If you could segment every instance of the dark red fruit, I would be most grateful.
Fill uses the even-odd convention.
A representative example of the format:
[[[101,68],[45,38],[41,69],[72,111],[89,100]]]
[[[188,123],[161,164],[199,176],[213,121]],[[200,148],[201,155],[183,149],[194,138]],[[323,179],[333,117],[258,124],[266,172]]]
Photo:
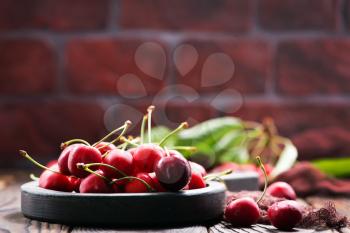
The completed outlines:
[[[190,161],[189,161],[192,171],[195,171],[203,176],[207,175],[207,173],[204,167],[201,165],[197,163]]]
[[[74,188],[70,181],[69,177],[62,174],[56,173],[49,170],[44,170],[40,176],[39,179],[39,187],[52,190],[68,192],[72,192]],[[56,170],[58,171],[59,170],[57,165],[55,165],[50,167],[50,169]]]
[[[135,150],[136,152],[136,148],[131,148],[127,150],[133,157]]]
[[[49,161],[46,165],[46,167],[50,167],[58,164],[58,161],[56,160],[53,160]]]
[[[157,178],[155,173],[153,172],[154,173],[149,173],[149,175],[152,179],[153,186],[156,191],[159,192],[166,192],[166,190],[159,182]]]
[[[91,146],[83,145],[79,145],[72,149],[70,153],[68,160],[68,167],[71,174],[77,177],[82,178],[83,178],[91,174],[87,172],[82,169],[78,168],[77,165],[78,163],[82,163],[86,164],[91,163],[100,163],[102,162],[102,158],[101,154],[98,149],[95,148]],[[93,166],[89,168],[93,169]]]
[[[176,191],[180,190],[185,187],[188,183],[190,179],[191,175],[191,168],[189,163],[179,152],[171,151],[170,156],[165,156],[159,160],[155,167],[155,173],[161,185],[166,189],[172,191]]]
[[[226,221],[231,223],[233,226],[240,227],[248,227],[257,222],[260,216],[260,210],[257,204],[253,199],[248,197],[243,197],[245,198],[240,198],[233,201],[229,203],[226,207],[224,215]]]
[[[302,218],[302,212],[300,208],[298,203],[296,201],[288,200],[284,200],[286,201],[282,201],[275,203],[268,208],[268,216],[270,221],[272,225],[279,229],[284,230],[289,230],[293,229],[296,225],[296,224],[300,222]]]
[[[190,190],[193,189],[205,188],[206,186],[205,180],[204,179],[200,173],[196,171],[194,171],[192,170],[191,178],[189,183],[188,185]]]
[[[80,182],[81,184],[81,179],[76,177],[71,176],[69,177],[68,177],[70,182],[72,186],[74,191],[77,192],[79,192]]]
[[[117,147],[113,144],[111,144],[107,142],[102,142],[98,143],[96,146],[95,144],[95,148],[97,148],[103,156],[106,152],[107,152],[112,150],[116,148]]]
[[[132,173],[133,163],[133,158],[130,152],[121,150],[116,148],[112,150],[111,150],[107,156],[103,158],[103,163],[110,165],[116,168],[122,172],[127,175],[129,175]],[[108,178],[118,178],[123,177],[123,175],[117,171],[111,168],[105,166],[101,166],[100,168]]]
[[[69,156],[72,150],[78,146],[79,145],[84,145],[82,144],[72,144],[65,148],[61,153],[58,159],[58,165],[61,173],[68,175],[70,175],[70,172],[68,166],[68,162]]]
[[[149,192],[149,190],[145,184],[139,180],[133,179],[126,184],[124,189],[126,193],[142,193]],[[141,179],[151,186],[152,187],[154,187],[153,181],[149,174],[145,173],[140,173],[135,176],[140,179]]]
[[[164,150],[160,147],[154,144],[143,144],[136,148],[133,155],[135,165],[136,169],[143,172],[150,173],[154,171],[155,164],[163,157],[165,156],[165,154]]]
[[[284,182],[276,182],[272,184],[267,188],[267,193],[275,197],[285,198],[291,200],[295,200],[296,198],[296,194],[294,190],[288,183]]]
[[[108,193],[112,192],[112,188],[111,187],[106,180],[94,174],[91,174],[86,177],[87,178],[82,179],[79,189],[80,193]],[[96,172],[101,175],[104,175],[102,171],[98,170]]]

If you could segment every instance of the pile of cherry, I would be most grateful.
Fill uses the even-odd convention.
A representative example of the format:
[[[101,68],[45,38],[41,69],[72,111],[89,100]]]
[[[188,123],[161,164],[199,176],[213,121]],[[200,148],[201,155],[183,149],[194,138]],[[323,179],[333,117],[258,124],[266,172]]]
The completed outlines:
[[[20,150],[20,154],[28,159],[40,167],[44,169],[39,178],[39,187],[52,190],[69,192],[90,193],[118,193],[122,192],[129,193],[173,191],[195,189],[206,187],[205,179],[206,171],[201,165],[189,161],[175,148],[167,148],[163,146],[170,136],[187,127],[187,123],[183,123],[176,129],[158,143],[152,143],[151,136],[151,116],[155,106],[151,106],[147,109],[147,113],[143,118],[141,128],[140,137],[134,139],[130,137],[126,138],[123,136],[132,123],[127,120],[124,125],[114,130],[99,141],[91,145],[87,141],[80,139],[74,139],[61,144],[62,151],[57,161],[53,162],[45,166],[36,161],[24,151]],[[148,142],[144,143],[146,123],[148,126]],[[109,141],[105,141],[118,133],[117,137]],[[193,148],[180,147],[184,150]],[[116,146],[115,142],[120,142],[120,145]]]

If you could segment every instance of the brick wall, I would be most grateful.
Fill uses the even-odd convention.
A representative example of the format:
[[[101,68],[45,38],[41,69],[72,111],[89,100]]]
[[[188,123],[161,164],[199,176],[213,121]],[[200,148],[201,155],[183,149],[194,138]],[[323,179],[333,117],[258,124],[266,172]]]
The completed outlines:
[[[302,160],[325,156],[341,156],[350,155],[350,39],[350,1],[338,0],[174,0],[167,1],[153,0],[31,0],[1,0],[0,5],[0,163],[0,167],[21,166],[28,163],[18,158],[17,149],[22,148],[46,160],[57,155],[59,143],[70,138],[80,137],[93,141],[103,135],[108,129],[130,117],[134,121],[141,116],[139,112],[156,99],[157,106],[166,110],[156,114],[157,123],[169,124],[191,118],[193,122],[229,114],[252,120],[260,120],[266,116],[273,116],[282,134],[292,138],[299,148]],[[221,85],[202,86],[203,67],[209,55],[217,52],[229,55],[235,66],[234,77]],[[173,59],[175,49],[184,44],[191,45],[196,49],[199,57],[188,72],[179,72]],[[155,42],[161,50],[155,63],[146,59],[142,64],[135,62],[135,51],[146,42]],[[141,68],[156,71],[161,77],[155,78]],[[215,75],[205,77],[207,82],[216,83]],[[221,73],[220,69],[206,69],[209,74]],[[212,101],[223,90],[232,90],[229,94],[225,92]],[[185,57],[179,61],[189,65]]]

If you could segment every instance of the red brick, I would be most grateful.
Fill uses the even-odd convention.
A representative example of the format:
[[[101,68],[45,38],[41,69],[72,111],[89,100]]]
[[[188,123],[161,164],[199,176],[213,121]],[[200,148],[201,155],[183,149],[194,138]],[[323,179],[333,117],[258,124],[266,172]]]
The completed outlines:
[[[41,101],[37,102],[4,103],[0,105],[0,127],[2,131],[0,136],[2,143],[0,151],[2,161],[5,157],[10,161],[14,162],[19,160],[18,150],[22,149],[26,150],[37,158],[56,158],[59,154],[59,146],[61,142],[75,138],[81,138],[93,142],[99,138],[104,134],[103,115],[103,110],[99,105],[89,102],[85,103],[60,101]]]
[[[350,40],[342,39],[324,39],[322,40],[313,40],[289,41],[282,43],[278,46],[277,59],[277,69],[276,74],[278,81],[278,90],[284,94],[293,95],[330,94],[347,94],[350,90],[350,58],[348,55],[350,51]]]
[[[142,43],[142,41],[130,39],[122,39],[78,39],[71,41],[68,45],[66,54],[68,61],[66,69],[69,79],[69,85],[72,90],[79,93],[86,93],[119,94],[124,93],[132,95],[140,95],[145,94],[141,88],[135,88],[131,85],[124,85],[122,91],[118,91],[117,83],[123,75],[130,73],[139,77],[142,84],[149,95],[154,94],[163,87],[166,75],[167,67],[165,67],[165,74],[162,80],[152,77],[142,72],[136,64],[134,57],[137,49]]]
[[[337,9],[339,5],[339,0],[282,0],[284,1],[276,0],[262,0],[260,3],[258,12],[261,27],[270,30],[334,30],[338,28]]]
[[[108,0],[77,0],[73,1],[67,0],[34,0],[30,1],[12,0],[5,0],[0,2],[0,30],[8,30],[38,28],[42,29],[47,28],[55,30],[72,30],[77,29],[81,30],[92,29],[98,29],[103,27],[106,25],[108,9]]]
[[[9,40],[4,39],[0,41],[0,94],[37,94],[50,92],[54,87],[56,76],[56,66],[55,64],[56,60],[55,55],[50,45],[44,41],[29,39],[19,39]]]
[[[258,93],[264,92],[265,87],[265,83],[271,73],[272,65],[271,47],[265,42],[257,40],[207,40],[203,41],[195,40],[191,40],[187,41],[184,41],[183,44],[188,44],[193,46],[199,53],[198,61],[192,70],[182,77],[181,72],[177,72],[177,83],[187,85],[201,92],[213,92],[217,93],[222,90],[228,88],[233,88],[245,94]],[[232,59],[235,68],[233,76],[225,83],[221,85],[211,86],[204,87],[201,83],[203,76],[202,70],[207,57],[215,53],[223,53],[227,55]],[[219,72],[215,66],[211,66],[206,72],[214,75],[207,76],[210,82],[214,82],[219,78],[216,74]]]
[[[215,31],[242,32],[251,30],[252,24],[253,4],[251,0],[218,0],[214,1],[208,0],[196,0],[180,1],[174,0],[168,1],[154,0],[150,1],[145,0],[141,1],[137,0],[123,0],[121,4],[121,10],[120,23],[123,28],[127,29],[131,28],[134,29],[139,28],[175,30],[184,30]]]

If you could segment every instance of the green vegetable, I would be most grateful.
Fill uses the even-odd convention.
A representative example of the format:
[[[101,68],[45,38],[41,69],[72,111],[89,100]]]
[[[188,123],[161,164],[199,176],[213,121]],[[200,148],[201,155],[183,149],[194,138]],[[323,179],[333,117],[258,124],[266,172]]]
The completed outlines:
[[[342,178],[350,177],[350,157],[347,157],[343,158],[328,158],[317,160],[312,161],[312,164],[327,175],[335,177]]]

